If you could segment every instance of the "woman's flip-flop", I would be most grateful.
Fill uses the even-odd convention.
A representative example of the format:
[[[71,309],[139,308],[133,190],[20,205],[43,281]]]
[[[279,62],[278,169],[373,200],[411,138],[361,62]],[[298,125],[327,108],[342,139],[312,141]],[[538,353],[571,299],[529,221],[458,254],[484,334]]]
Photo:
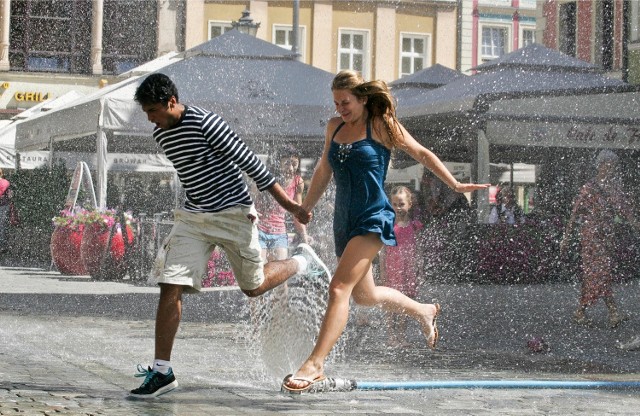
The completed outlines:
[[[437,343],[439,339],[439,331],[437,325],[437,317],[440,315],[441,311],[441,307],[439,303],[435,303],[436,311],[432,321],[433,332],[433,336],[432,341],[429,346],[432,350],[435,350],[436,348]]]
[[[315,377],[317,378],[312,379],[305,377],[294,377],[291,373],[284,378],[282,383],[281,390],[282,392],[295,393],[301,393],[309,391],[315,383],[324,381],[327,378],[323,375]],[[308,382],[306,386],[299,388],[293,388],[288,386],[287,383],[291,380]]]

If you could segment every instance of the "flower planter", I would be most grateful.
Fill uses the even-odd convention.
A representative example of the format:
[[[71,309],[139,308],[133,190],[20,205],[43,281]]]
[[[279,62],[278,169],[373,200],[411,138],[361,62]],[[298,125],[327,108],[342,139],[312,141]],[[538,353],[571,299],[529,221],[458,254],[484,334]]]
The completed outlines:
[[[118,280],[124,278],[127,272],[126,256],[124,239],[120,226],[116,226],[112,236],[109,249],[107,251],[107,245],[109,242],[110,228],[105,228],[103,224],[96,223],[94,224],[87,224],[84,229],[81,243],[80,256],[83,264],[89,275],[93,278],[99,280]],[[133,245],[133,232],[130,226],[126,226],[126,232],[129,244]]]
[[[52,260],[60,273],[66,275],[86,275],[87,272],[81,260],[80,250],[82,237],[83,233],[84,225],[80,225],[74,228],[63,226],[59,226],[55,228],[51,236],[50,247]]]

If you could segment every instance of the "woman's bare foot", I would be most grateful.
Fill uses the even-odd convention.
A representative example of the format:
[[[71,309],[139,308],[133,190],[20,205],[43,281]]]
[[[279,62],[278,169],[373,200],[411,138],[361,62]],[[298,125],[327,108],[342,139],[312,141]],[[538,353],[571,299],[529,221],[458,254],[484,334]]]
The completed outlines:
[[[428,304],[424,305],[425,311],[420,321],[424,335],[427,341],[427,346],[432,349],[435,349],[439,338],[439,331],[436,322],[437,318],[441,312],[441,308],[439,304]]]
[[[324,374],[322,366],[316,366],[311,362],[307,360],[301,367],[292,377],[285,381],[285,385],[291,389],[304,389],[314,383],[310,380],[320,380],[324,379]]]

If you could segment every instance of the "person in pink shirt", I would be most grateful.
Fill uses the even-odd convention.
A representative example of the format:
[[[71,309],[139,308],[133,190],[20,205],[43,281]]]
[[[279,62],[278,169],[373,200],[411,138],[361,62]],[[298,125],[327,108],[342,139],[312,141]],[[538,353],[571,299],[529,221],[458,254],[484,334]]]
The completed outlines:
[[[6,252],[7,249],[6,244],[6,232],[8,228],[9,224],[10,202],[11,194],[10,183],[4,176],[2,169],[0,169],[0,252]]]
[[[268,195],[260,195],[256,200],[256,207],[259,216],[258,227],[260,244],[262,248],[262,256],[265,261],[286,259],[288,255],[288,236],[286,226],[286,211]],[[296,150],[287,148],[280,151],[278,166],[271,166],[272,171],[278,172],[278,179],[288,196],[296,202],[301,203],[304,189],[304,181],[300,174],[300,157]],[[306,226],[293,217],[293,222],[299,242],[304,243],[309,243]]]
[[[420,268],[420,260],[421,256],[418,252],[419,235],[424,226],[420,221],[412,219],[413,195],[410,189],[404,186],[395,186],[391,192],[391,204],[395,213],[394,231],[398,246],[385,246],[381,254],[381,265],[380,269],[382,285],[396,289],[412,299],[416,299],[417,293],[418,272]],[[406,315],[401,314],[392,316],[387,314],[389,345],[393,347],[403,347],[409,345],[406,338],[406,332],[408,320]],[[438,327],[433,327],[436,332]]]

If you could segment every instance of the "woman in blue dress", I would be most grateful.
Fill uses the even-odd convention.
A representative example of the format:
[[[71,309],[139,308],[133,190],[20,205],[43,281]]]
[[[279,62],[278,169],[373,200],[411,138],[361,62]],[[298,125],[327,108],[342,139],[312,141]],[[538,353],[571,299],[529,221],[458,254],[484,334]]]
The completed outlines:
[[[309,389],[314,382],[324,380],[324,361],[342,333],[347,323],[350,297],[359,305],[382,307],[386,311],[406,314],[420,322],[428,347],[435,348],[438,338],[436,319],[441,310],[438,304],[422,304],[391,288],[375,285],[371,269],[372,261],[384,245],[397,245],[393,229],[395,213],[384,190],[384,186],[392,148],[400,149],[430,170],[456,192],[469,192],[486,188],[490,185],[463,184],[457,181],[436,155],[418,143],[399,122],[395,115],[395,103],[384,81],[365,82],[356,71],[341,71],[333,80],[332,89],[336,111],[339,115],[328,122],[323,153],[315,169],[310,186],[302,207],[310,213],[334,177],[336,185],[336,196],[333,228],[338,264],[330,284],[328,305],[315,346],[309,357],[294,375],[287,376],[283,382],[283,389],[297,392]]]

